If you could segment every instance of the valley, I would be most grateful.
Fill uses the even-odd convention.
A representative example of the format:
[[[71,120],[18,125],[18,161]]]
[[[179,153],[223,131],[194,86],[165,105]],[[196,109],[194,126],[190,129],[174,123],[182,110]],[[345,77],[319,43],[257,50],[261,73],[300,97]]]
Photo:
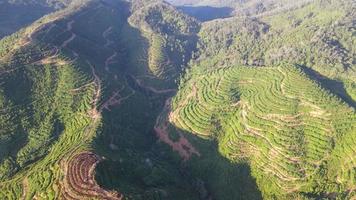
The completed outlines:
[[[256,1],[197,2],[191,1],[174,2],[178,7],[159,0],[142,1],[84,0],[62,1],[32,1],[27,6],[35,6],[40,14],[36,14],[10,31],[0,30],[0,81],[0,199],[146,199],[232,199],[355,199],[356,167],[355,58],[353,19],[355,15],[349,5],[350,0],[336,1],[303,1],[292,3],[286,0],[272,0],[260,4]],[[49,9],[42,12],[38,5]],[[2,18],[0,24],[7,22],[7,18]]]

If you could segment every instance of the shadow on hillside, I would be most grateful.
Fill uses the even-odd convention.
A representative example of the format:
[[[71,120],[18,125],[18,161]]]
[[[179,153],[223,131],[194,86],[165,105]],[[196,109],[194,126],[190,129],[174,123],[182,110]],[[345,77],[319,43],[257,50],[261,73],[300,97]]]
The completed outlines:
[[[177,153],[172,151],[170,147],[164,143],[158,141],[153,128],[157,117],[162,109],[164,102],[164,98],[158,97],[154,99],[151,97],[147,98],[142,96],[142,99],[136,102],[128,102],[128,105],[123,105],[119,108],[114,109],[110,112],[104,112],[103,117],[101,130],[94,142],[94,151],[105,158],[103,162],[99,163],[96,169],[96,180],[102,187],[112,190],[116,190],[133,199],[153,199],[157,198],[164,199],[214,199],[231,200],[246,199],[250,200],[257,199],[262,199],[262,197],[255,180],[251,175],[250,169],[247,163],[234,163],[222,156],[218,150],[216,142],[200,138],[192,134],[177,130],[183,133],[201,154],[201,156],[193,156],[189,161],[184,162]]]
[[[178,6],[180,7],[176,7],[184,13],[197,19],[203,22],[221,18],[226,18],[231,17],[234,10],[235,9],[233,9],[229,7],[220,7],[202,6]]]
[[[117,132],[116,140],[121,142],[116,144],[117,149],[114,151],[107,149],[103,151],[103,146],[110,146],[109,140],[102,136],[99,146],[101,155],[104,155],[106,159],[97,166],[96,173],[96,179],[101,186],[108,189],[118,190],[126,196],[135,197],[135,199],[149,199],[154,196],[158,196],[163,199],[199,199],[244,200],[262,199],[261,194],[251,173],[248,164],[244,163],[233,163],[229,160],[225,158],[217,151],[217,147],[214,142],[201,139],[192,135],[188,135],[202,155],[199,157],[195,156],[190,160],[186,162],[182,161],[177,153],[173,152],[165,143],[158,142],[153,131],[149,133],[136,133],[130,134]],[[129,148],[124,142],[128,142],[133,145]],[[107,123],[103,126],[109,126]],[[111,129],[114,131],[118,129]]]
[[[221,155],[221,154],[218,150],[219,147],[215,141],[203,139],[194,135],[194,134],[185,132],[181,130],[177,130],[182,133],[193,145],[197,149],[201,155],[192,157],[190,161],[184,163],[183,173],[187,173],[189,177],[193,177],[193,183],[199,180],[203,181],[210,198],[204,197],[200,199],[211,199],[234,200],[247,200],[262,199],[262,195],[257,186],[255,178],[251,174],[251,170],[247,162],[233,162]]]
[[[209,195],[215,199],[233,200],[240,199],[262,199],[259,191],[254,180],[250,174],[249,166],[244,163],[233,163],[221,155],[216,144],[212,141],[205,140],[188,133],[184,133],[201,152],[202,157],[193,157],[189,162],[183,162],[179,155],[167,145],[158,141],[153,129],[157,118],[161,112],[168,94],[157,94],[140,85],[134,80],[133,76],[146,71],[141,68],[147,67],[146,63],[137,62],[140,57],[146,58],[148,45],[146,39],[142,37],[139,30],[130,26],[126,21],[121,30],[122,43],[120,43],[125,51],[120,57],[122,65],[118,71],[113,69],[112,73],[125,80],[125,86],[135,91],[134,95],[120,104],[120,106],[111,107],[102,113],[101,125],[98,129],[97,135],[92,144],[93,151],[104,157],[104,161],[98,164],[96,171],[96,180],[104,188],[121,192],[127,199],[165,199],[169,200],[180,199],[208,199]],[[114,80],[104,78],[105,92],[110,94],[115,88]]]
[[[29,25],[38,19],[47,14],[53,11],[53,9],[49,7],[47,7],[40,5],[30,5],[32,4],[26,5],[16,4],[4,2],[2,4],[0,0],[0,39],[1,39],[5,36],[12,34],[24,27]]]
[[[340,98],[350,106],[353,106],[351,107],[356,108],[356,101],[350,96],[346,90],[343,82],[336,80],[331,79],[308,67],[307,66],[299,65],[307,75],[313,79],[317,80],[323,88],[328,90],[332,93],[336,95]]]

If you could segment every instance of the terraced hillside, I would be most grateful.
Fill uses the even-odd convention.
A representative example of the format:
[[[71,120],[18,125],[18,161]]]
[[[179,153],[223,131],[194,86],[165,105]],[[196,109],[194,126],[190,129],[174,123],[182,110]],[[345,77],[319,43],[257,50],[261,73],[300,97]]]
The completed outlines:
[[[178,93],[167,105],[157,124],[159,138],[185,159],[190,158],[191,168],[195,176],[201,177],[209,188],[217,188],[222,185],[220,193],[213,190],[213,196],[219,199],[236,199],[242,196],[233,197],[233,193],[228,197],[221,193],[230,193],[229,185],[233,182],[225,165],[222,169],[212,163],[223,162],[213,157],[210,148],[216,148],[218,152],[238,168],[247,164],[251,169],[252,180],[248,184],[255,181],[264,199],[353,199],[355,195],[355,174],[353,161],[355,153],[354,148],[355,128],[354,59],[353,36],[344,36],[353,32],[352,25],[353,12],[348,1],[315,1],[282,13],[277,10],[252,17],[235,17],[203,23],[199,35],[198,49],[185,76],[181,80]],[[220,172],[221,179],[206,176],[198,171],[208,171],[212,174]],[[246,180],[249,176],[248,172],[242,178]],[[250,199],[259,198],[250,196],[242,198]],[[202,145],[202,139],[208,143]]]
[[[316,79],[323,83],[324,87],[332,90],[344,100],[352,106],[355,106],[355,49],[354,25],[353,21],[355,14],[352,1],[314,1],[299,8],[286,12],[257,16],[254,18],[241,18],[237,17],[223,20],[217,20],[205,23],[199,34],[201,39],[199,45],[198,62],[204,62],[204,67],[213,67],[217,64],[221,66],[241,65],[258,66],[269,66],[277,64],[281,62],[288,62],[312,69],[310,74]]]
[[[356,198],[355,144],[356,138],[354,38],[352,1],[296,1],[298,6],[288,0],[283,0],[260,1],[223,1],[242,5],[240,15],[232,18],[201,22],[184,14],[178,9],[160,0],[143,1],[99,0],[52,0],[30,1],[14,0],[15,5],[40,5],[50,9],[50,13],[0,41],[0,199],[132,199],[137,200],[170,199],[213,199],[222,200],[249,199],[352,199]],[[41,13],[27,23],[48,12]],[[0,24],[7,21],[0,17]]]
[[[280,199],[310,197],[314,196],[348,198],[355,195],[355,170],[353,161],[356,154],[354,149],[356,117],[355,111],[333,95],[322,89],[318,84],[311,80],[298,68],[285,64],[275,67],[254,68],[248,67],[231,67],[212,70],[207,73],[197,73],[188,81],[184,85],[172,102],[172,110],[169,114],[169,120],[174,126],[203,138],[217,140],[219,151],[230,160],[238,162],[247,161],[252,168],[252,172],[265,199],[276,198]]]
[[[3,40],[2,45],[9,48],[3,48],[1,52],[2,57],[1,74],[2,85],[1,89],[2,93],[2,124],[1,143],[1,185],[2,191],[0,195],[2,199],[10,199],[55,198],[60,196],[61,192],[59,184],[63,172],[61,165],[65,157],[75,153],[78,149],[83,148],[94,134],[98,119],[95,114],[97,108],[95,104],[96,94],[100,92],[100,83],[95,76],[95,72],[91,73],[89,65],[68,47],[74,39],[73,26],[74,20],[67,20],[70,16],[75,15],[90,4],[78,5],[46,17],[37,22],[30,27]],[[56,30],[57,35],[51,34],[52,30]]]

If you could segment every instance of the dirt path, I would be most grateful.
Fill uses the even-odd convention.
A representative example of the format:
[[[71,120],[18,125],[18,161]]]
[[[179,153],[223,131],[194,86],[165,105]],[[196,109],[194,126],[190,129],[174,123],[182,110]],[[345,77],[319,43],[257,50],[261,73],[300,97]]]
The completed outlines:
[[[62,18],[67,15],[64,12],[53,17],[49,20],[41,23],[35,23],[34,26],[31,26],[31,29],[29,28],[26,29],[24,34],[23,37],[18,40],[18,41],[10,51],[4,57],[0,58],[0,60],[6,59],[5,58],[6,56],[19,49],[25,46],[26,46],[35,40],[36,34],[37,34],[49,24],[52,23],[47,29],[46,33],[48,33],[57,25],[53,23],[53,22],[59,19],[60,18]],[[72,24],[68,24],[70,25],[69,28],[71,29]]]
[[[27,195],[28,189],[28,184],[29,186],[27,177],[25,177],[22,182],[23,188],[22,189],[23,191],[21,199],[24,200],[25,200]]]
[[[103,32],[102,36],[105,40],[106,38],[106,44],[103,46],[108,47],[112,44],[113,44],[113,41],[108,39],[109,34],[112,32],[113,27],[111,26]]]
[[[94,84],[94,80],[93,82],[88,83],[81,86],[77,88],[70,90],[70,92],[74,93],[78,92],[91,85]]]
[[[73,32],[71,36],[71,37],[65,41],[63,43],[61,46],[61,48],[65,48],[69,43],[75,39],[76,36]]]
[[[32,64],[39,65],[54,64],[58,64],[56,65],[60,66],[68,64],[68,62],[64,60],[61,60],[57,59],[60,49],[67,47],[67,45],[71,42],[76,38],[76,34],[72,33],[71,37],[69,38],[60,45],[60,47],[58,47],[54,46],[55,52],[53,55],[42,59],[38,61],[33,62]],[[65,31],[67,31],[71,32],[75,21],[73,20],[69,22],[68,21],[67,26]],[[52,24],[47,31],[47,33],[56,25],[54,24]],[[73,51],[73,53],[76,58],[80,56],[79,55]],[[29,36],[32,37],[34,36]],[[32,38],[31,39],[32,41]]]
[[[99,101],[101,96],[101,89],[102,91],[101,85],[101,81],[97,74],[96,74],[94,66],[87,60],[87,62],[89,65],[91,69],[94,80],[95,90],[92,102],[91,102],[93,106],[92,110],[90,112],[90,116],[94,119],[96,120],[100,118],[100,113],[97,107]]]
[[[119,94],[125,89],[123,86],[123,88],[119,90],[114,92],[111,97],[100,106],[99,111],[100,112],[101,112],[105,109],[109,110],[110,112],[110,107],[112,106],[119,105],[124,101],[126,100],[135,94],[135,92],[136,91],[132,90],[132,93],[126,96],[123,97]]]
[[[72,41],[76,38],[76,34],[72,32],[73,24],[74,24],[75,21],[73,20],[67,23],[67,27],[66,31],[71,32],[73,33],[72,34],[70,38],[63,42],[63,43],[60,47],[60,48],[64,48]]]
[[[142,83],[142,81],[133,76],[131,76],[135,81],[141,88],[144,88],[156,94],[160,94],[171,93],[178,91],[175,89],[167,89],[159,90],[151,86],[147,86]]]
[[[113,27],[112,26],[108,27],[102,34],[102,36],[106,41],[106,42],[104,46],[107,48],[109,48],[111,44],[114,44],[114,42],[107,37],[111,34],[111,33],[113,29]],[[106,59],[105,64],[105,69],[108,73],[109,71],[109,65],[117,62],[113,60],[115,59],[113,58],[117,57],[118,54],[115,50],[112,55]]]
[[[166,116],[170,111],[171,98],[170,98],[166,100],[165,105],[160,115],[157,117],[156,122],[154,129],[159,140],[167,144],[168,145],[181,156],[184,161],[188,161],[193,154],[200,156],[200,154],[190,142],[186,139],[182,133],[178,132],[179,133],[179,137],[178,141],[174,141],[169,137],[169,133],[168,129],[169,125],[168,117]]]
[[[117,52],[114,52],[113,55],[112,55],[106,59],[105,64],[105,69],[108,73],[109,71],[109,65],[117,62],[113,60],[115,59],[114,58],[118,55]]]
[[[249,108],[247,104],[243,104],[242,102],[241,109],[242,107],[241,115],[243,123],[244,126],[247,132],[260,138],[264,140],[273,151],[277,152],[277,153],[285,158],[292,163],[300,163],[301,161],[299,157],[292,157],[284,153],[282,148],[279,147],[274,145],[270,139],[263,134],[259,132],[259,130],[248,125],[248,112]]]
[[[169,116],[169,120],[170,122],[174,122],[176,119],[180,110],[188,104],[190,99],[195,97],[197,100],[197,91],[196,82],[194,82],[192,86],[192,90],[191,91],[185,98],[183,102],[179,105],[177,109],[176,109],[172,112],[170,112]]]

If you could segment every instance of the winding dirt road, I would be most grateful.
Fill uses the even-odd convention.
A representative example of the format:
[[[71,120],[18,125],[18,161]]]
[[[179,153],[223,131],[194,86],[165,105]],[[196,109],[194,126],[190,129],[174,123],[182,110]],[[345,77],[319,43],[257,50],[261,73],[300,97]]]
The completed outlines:
[[[66,47],[68,47],[66,46],[76,38],[76,34],[72,32],[73,25],[75,21],[73,20],[67,23],[67,27],[66,31],[71,32],[72,34],[70,38],[63,42],[63,44],[59,47],[62,49]]]
[[[101,81],[98,75],[96,74],[94,66],[87,60],[87,62],[91,69],[93,77],[94,77],[95,93],[94,91],[93,99],[91,103],[92,103],[93,107],[90,113],[91,117],[96,120],[100,118],[101,114],[97,108],[97,106],[101,96],[101,89],[102,91],[101,85]]]
[[[151,86],[147,86],[142,83],[142,81],[137,78],[133,76],[130,76],[137,84],[139,86],[142,88],[144,88],[156,94],[158,94],[173,93],[177,91],[176,89],[165,89],[159,90]]]

